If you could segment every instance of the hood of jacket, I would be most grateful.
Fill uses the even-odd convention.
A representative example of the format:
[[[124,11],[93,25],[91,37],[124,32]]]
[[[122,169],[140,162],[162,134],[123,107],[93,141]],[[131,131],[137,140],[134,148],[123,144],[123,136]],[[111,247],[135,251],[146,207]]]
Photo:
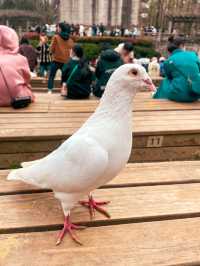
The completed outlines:
[[[6,26],[1,25],[0,28],[0,54],[17,54],[19,49],[19,39],[16,32],[12,29]]]
[[[70,33],[70,29],[69,25],[63,22],[61,22],[60,24],[59,22],[59,27],[61,31],[59,34],[62,39],[64,40],[68,40],[69,38]]]
[[[101,57],[101,59],[112,62],[116,62],[116,61],[120,60],[120,55],[115,51],[111,49],[109,49],[107,50],[102,52]]]
[[[65,31],[61,31],[59,34],[62,39],[64,40],[68,40],[69,38],[69,33]]]

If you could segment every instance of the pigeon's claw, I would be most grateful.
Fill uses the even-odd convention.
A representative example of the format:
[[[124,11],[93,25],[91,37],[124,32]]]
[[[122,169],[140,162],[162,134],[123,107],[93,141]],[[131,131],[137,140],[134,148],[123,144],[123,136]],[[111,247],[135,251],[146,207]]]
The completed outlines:
[[[111,218],[110,214],[103,208],[100,206],[108,204],[111,202],[107,201],[96,201],[94,200],[92,195],[90,195],[88,196],[89,200],[88,201],[84,200],[85,201],[79,201],[79,203],[85,207],[87,207],[89,210],[91,220],[93,220],[95,216],[95,210],[99,212],[108,218]]]
[[[64,225],[64,226],[60,233],[57,241],[56,244],[57,245],[61,244],[62,240],[67,232],[74,241],[75,242],[80,245],[83,245],[76,236],[73,232],[73,230],[81,230],[87,228],[83,226],[79,226],[71,223],[70,220],[70,216],[69,214],[66,218],[65,216]]]

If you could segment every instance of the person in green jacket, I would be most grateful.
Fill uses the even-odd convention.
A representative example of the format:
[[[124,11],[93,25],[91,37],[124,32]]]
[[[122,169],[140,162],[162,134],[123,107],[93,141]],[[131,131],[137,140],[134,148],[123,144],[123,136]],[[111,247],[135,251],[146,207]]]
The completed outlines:
[[[76,44],[72,49],[72,53],[71,58],[67,64],[65,64],[62,70],[63,74],[62,75],[62,82],[63,86],[62,88],[61,95],[71,99],[82,99],[89,98],[91,91],[92,76],[93,76],[91,71],[89,68],[88,62],[85,60],[84,55],[83,49],[80,45]]]
[[[164,69],[166,77],[163,81],[160,86],[154,94],[152,98],[159,99],[168,99],[173,101],[182,102],[192,102],[197,101],[200,97],[200,61],[198,57],[195,52],[191,51],[184,51],[184,41],[182,37],[178,37],[171,40],[168,46],[168,50],[170,54],[169,58],[164,62]]]
[[[117,68],[123,64],[123,62],[120,56],[120,54],[115,51],[111,49],[107,49],[102,52],[98,61],[95,74],[97,79],[96,78],[96,82],[93,88],[93,93],[95,96],[100,98],[103,94],[107,83],[109,79],[112,74]]]

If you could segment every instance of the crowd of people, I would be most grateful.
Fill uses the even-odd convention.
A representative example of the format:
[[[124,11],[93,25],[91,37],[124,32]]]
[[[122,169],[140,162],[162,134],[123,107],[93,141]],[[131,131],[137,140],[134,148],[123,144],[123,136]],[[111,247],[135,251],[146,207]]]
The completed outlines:
[[[16,32],[10,28],[4,26],[0,26],[0,52],[1,56],[0,69],[0,106],[13,106],[24,107],[35,99],[30,86],[31,73],[34,73],[39,59],[39,75],[48,78],[48,93],[51,94],[54,87],[54,81],[57,71],[60,70],[62,74],[61,79],[61,95],[67,99],[82,99],[89,98],[91,93],[99,98],[103,95],[107,82],[114,71],[123,64],[130,63],[135,63],[143,65],[152,77],[162,76],[164,79],[159,88],[152,92],[154,98],[160,98],[183,102],[191,102],[200,99],[200,61],[198,55],[191,51],[184,50],[184,40],[182,37],[170,38],[168,44],[167,49],[169,54],[169,58],[160,57],[159,59],[155,57],[151,59],[146,58],[134,59],[134,46],[129,42],[119,44],[114,50],[109,44],[105,45],[96,62],[92,64],[86,60],[82,46],[74,43],[71,37],[71,27],[65,23],[59,23],[57,27],[57,32],[53,37],[49,46],[48,38],[45,32],[41,32],[39,43],[36,49],[30,45],[26,38],[22,38],[20,44]]]
[[[158,30],[153,26],[149,25],[142,28],[137,27],[139,26],[133,25],[134,26],[128,28],[117,26],[108,27],[103,24],[104,23],[96,24],[94,23],[93,25],[75,24],[68,24],[70,28],[70,34],[73,36],[78,36],[82,37],[87,36],[87,37],[98,36],[106,36],[135,37],[143,35],[148,35],[155,36],[158,32]],[[44,24],[46,25],[32,27],[28,30],[40,33],[45,31],[50,36],[56,32],[56,25],[52,25]]]

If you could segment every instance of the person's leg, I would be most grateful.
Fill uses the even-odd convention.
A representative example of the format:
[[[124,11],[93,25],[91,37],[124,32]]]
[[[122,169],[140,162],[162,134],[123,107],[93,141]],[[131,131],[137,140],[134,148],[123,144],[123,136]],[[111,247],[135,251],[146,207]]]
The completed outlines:
[[[67,82],[63,82],[63,68],[64,64],[62,63],[60,63],[61,77],[61,96],[66,97],[67,96],[66,83]]]
[[[54,87],[54,81],[57,71],[59,68],[59,63],[55,62],[52,62],[50,69],[50,72],[48,82],[48,91],[51,92],[52,92],[52,91]]]
[[[45,67],[43,63],[41,63],[39,68],[39,72],[41,77],[45,77],[44,76]]]

